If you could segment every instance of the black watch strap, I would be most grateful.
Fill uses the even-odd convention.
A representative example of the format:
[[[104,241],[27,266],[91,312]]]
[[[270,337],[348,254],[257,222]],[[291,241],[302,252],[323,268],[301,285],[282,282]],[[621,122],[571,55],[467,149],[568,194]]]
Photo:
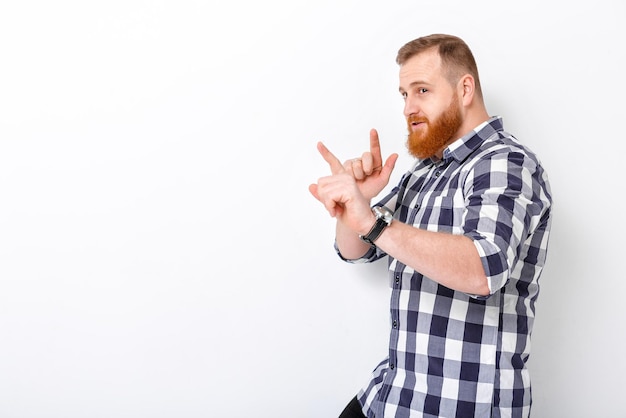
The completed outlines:
[[[360,239],[369,244],[374,246],[374,242],[388,225],[388,224],[383,218],[378,218],[375,223],[371,230],[365,235],[360,235]]]
[[[368,233],[364,235],[360,235],[359,238],[365,242],[373,246],[376,239],[380,236],[383,231],[391,222],[393,218],[393,214],[386,208],[381,206],[376,207],[372,208],[372,212],[376,215],[376,219],[375,223],[371,229]]]

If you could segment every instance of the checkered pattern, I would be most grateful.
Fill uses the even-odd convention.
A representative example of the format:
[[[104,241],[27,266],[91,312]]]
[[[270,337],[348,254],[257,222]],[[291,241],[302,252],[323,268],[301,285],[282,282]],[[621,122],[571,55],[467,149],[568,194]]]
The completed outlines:
[[[420,160],[403,176],[398,186],[380,202],[394,212],[395,220],[429,230],[465,235],[473,240],[481,258],[489,283],[491,293],[489,297],[479,297],[455,291],[440,285],[393,258],[388,256],[391,292],[390,315],[391,325],[388,357],[376,367],[370,381],[360,392],[358,397],[368,418],[399,417],[529,417],[531,402],[530,382],[526,364],[530,349],[530,337],[539,288],[538,280],[545,261],[550,225],[551,197],[547,176],[536,156],[505,131],[500,117],[494,117],[448,147],[441,161]],[[353,262],[372,262],[387,255],[373,247],[362,260],[346,260]]]

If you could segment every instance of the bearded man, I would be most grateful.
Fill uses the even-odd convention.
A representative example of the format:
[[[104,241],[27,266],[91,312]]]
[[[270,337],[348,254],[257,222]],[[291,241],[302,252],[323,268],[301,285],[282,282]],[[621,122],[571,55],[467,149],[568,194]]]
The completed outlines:
[[[552,199],[547,175],[536,155],[504,129],[501,117],[490,117],[484,104],[476,63],[468,46],[459,37],[436,34],[415,39],[398,50],[399,90],[405,102],[404,111],[409,131],[407,149],[417,160],[395,188],[373,206],[369,202],[386,187],[398,156],[392,153],[383,164],[377,131],[370,131],[370,150],[342,164],[321,142],[317,148],[330,167],[331,173],[308,188],[336,221],[336,252],[346,262],[372,262],[386,257],[391,288],[389,354],[373,371],[372,376],[342,413],[340,417],[529,417],[531,404],[530,380],[526,365],[530,352],[530,339],[539,289],[538,281],[545,263],[550,229]]]

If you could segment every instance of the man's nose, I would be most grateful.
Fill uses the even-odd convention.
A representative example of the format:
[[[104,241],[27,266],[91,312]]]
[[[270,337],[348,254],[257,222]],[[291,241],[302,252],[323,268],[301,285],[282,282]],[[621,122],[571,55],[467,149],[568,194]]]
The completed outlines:
[[[412,114],[416,114],[419,113],[419,108],[415,100],[413,100],[409,97],[405,99],[403,112],[406,119],[407,118]]]

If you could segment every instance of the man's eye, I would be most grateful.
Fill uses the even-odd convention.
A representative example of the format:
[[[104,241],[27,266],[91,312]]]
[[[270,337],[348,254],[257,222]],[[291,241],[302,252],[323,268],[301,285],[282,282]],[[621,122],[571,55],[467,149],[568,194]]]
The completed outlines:
[[[421,88],[417,90],[419,91],[418,92],[421,94],[428,92],[429,91],[425,88]]]
[[[406,99],[407,98],[407,94],[406,92],[402,92],[401,95],[403,99]]]

